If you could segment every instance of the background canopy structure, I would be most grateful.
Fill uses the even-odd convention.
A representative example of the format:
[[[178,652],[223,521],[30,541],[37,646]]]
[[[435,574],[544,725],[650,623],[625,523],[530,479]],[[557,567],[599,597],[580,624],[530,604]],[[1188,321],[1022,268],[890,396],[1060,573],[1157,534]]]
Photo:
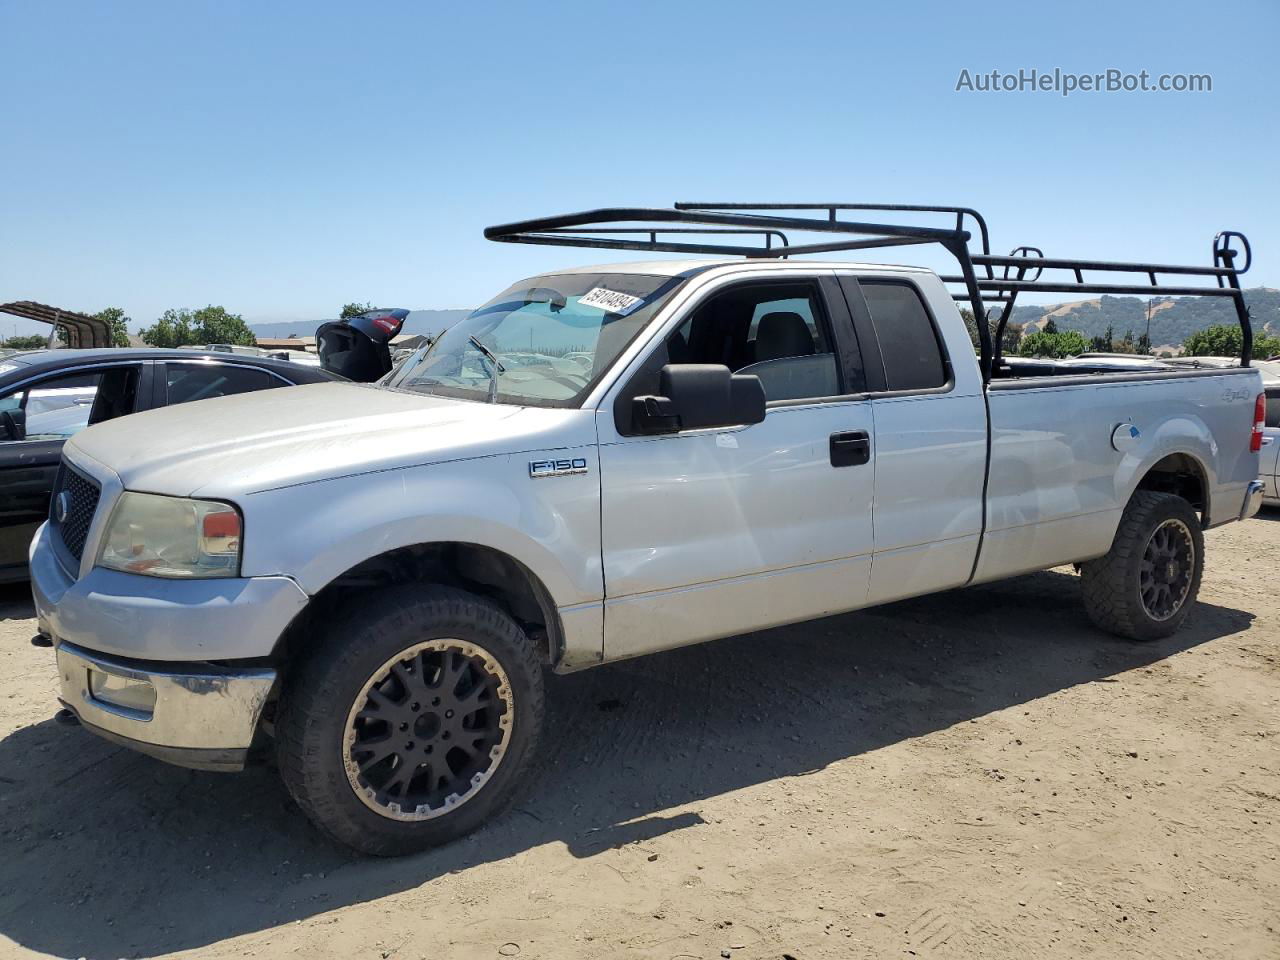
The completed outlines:
[[[95,317],[30,301],[15,301],[0,305],[0,312],[46,323],[61,331],[65,344],[72,348],[112,347],[111,330],[106,322]]]

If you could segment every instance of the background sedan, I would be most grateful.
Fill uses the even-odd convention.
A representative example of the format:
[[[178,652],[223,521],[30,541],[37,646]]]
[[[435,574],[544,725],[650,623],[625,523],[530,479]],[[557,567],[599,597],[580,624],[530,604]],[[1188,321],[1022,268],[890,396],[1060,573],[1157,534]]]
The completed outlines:
[[[65,440],[88,425],[149,409],[213,397],[344,378],[322,370],[272,358],[213,351],[110,348],[38,351],[12,354],[0,359],[0,582],[26,579],[27,548],[37,527],[48,516],[49,500]]]

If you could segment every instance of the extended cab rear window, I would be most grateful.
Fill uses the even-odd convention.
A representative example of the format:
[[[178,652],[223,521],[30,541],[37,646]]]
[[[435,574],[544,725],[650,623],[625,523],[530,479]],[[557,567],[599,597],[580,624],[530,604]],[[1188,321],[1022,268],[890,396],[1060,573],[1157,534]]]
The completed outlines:
[[[860,285],[876,334],[882,355],[888,391],[928,390],[945,386],[949,379],[936,329],[915,287],[906,283],[890,281],[862,280]]]

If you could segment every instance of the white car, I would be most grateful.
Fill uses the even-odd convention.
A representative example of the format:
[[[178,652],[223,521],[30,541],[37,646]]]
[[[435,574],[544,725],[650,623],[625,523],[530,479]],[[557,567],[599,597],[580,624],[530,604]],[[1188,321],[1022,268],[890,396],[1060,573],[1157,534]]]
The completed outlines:
[[[1075,562],[1080,563],[1085,607],[1099,627],[1140,641],[1170,635],[1192,610],[1203,567],[1202,530],[1252,515],[1258,508],[1258,371],[999,364],[986,341],[980,363],[947,283],[928,269],[775,258],[752,257],[571,268],[516,282],[443,334],[430,351],[375,384],[327,383],[160,410],[88,428],[68,441],[51,519],[32,544],[31,571],[40,627],[55,643],[62,702],[93,732],[180,765],[239,770],[255,745],[274,745],[283,779],[305,813],[331,836],[363,852],[394,855],[460,836],[510,804],[536,756],[544,706],[544,666],[557,673]],[[965,252],[960,230],[884,226],[885,237],[943,241],[968,270],[1000,259]],[[975,302],[1004,280],[963,279]],[[499,237],[544,236],[533,224],[515,224]],[[708,224],[735,223],[731,215],[698,214]],[[560,356],[591,352],[587,366]]]
[[[1263,503],[1269,506],[1280,507],[1280,430],[1275,425],[1265,429],[1261,457],[1261,466],[1260,479],[1264,484]]]
[[[1261,452],[1260,479],[1265,485],[1264,494],[1264,503],[1273,507],[1280,507],[1280,361],[1257,361],[1256,365],[1262,374],[1266,401],[1265,428]]]

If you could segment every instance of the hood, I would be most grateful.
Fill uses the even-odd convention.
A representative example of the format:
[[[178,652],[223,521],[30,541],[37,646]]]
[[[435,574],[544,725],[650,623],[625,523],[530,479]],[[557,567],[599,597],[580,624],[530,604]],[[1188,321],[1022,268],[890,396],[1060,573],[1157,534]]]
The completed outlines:
[[[594,443],[594,420],[588,411],[491,404],[422,395],[350,383],[320,383],[204,400],[119,418],[81,431],[68,442],[67,452],[74,460],[77,450],[116,471],[126,489],[180,496],[194,495],[229,498],[265,490],[362,473],[467,458]]]

